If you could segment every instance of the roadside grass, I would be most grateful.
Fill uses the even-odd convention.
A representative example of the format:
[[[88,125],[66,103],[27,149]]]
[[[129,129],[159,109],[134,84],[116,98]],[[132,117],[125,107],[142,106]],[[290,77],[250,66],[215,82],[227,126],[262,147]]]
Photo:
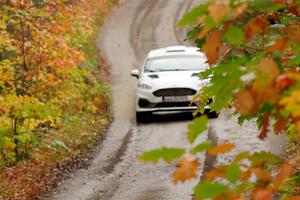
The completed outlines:
[[[53,187],[63,174],[71,171],[83,165],[82,161],[103,136],[111,120],[110,106],[111,98],[109,92],[110,88],[109,75],[109,71],[103,68],[99,53],[96,46],[96,40],[98,35],[101,31],[105,18],[109,15],[118,4],[118,0],[88,0],[75,1],[73,7],[78,11],[76,17],[78,18],[76,27],[76,37],[66,37],[69,43],[78,49],[85,55],[85,61],[78,66],[81,73],[85,73],[85,80],[73,80],[78,82],[83,81],[87,86],[75,88],[86,94],[86,99],[75,101],[72,99],[71,103],[64,107],[64,112],[61,119],[61,128],[54,128],[50,130],[48,134],[42,136],[42,145],[32,151],[30,159],[17,162],[15,166],[4,168],[0,173],[0,199],[32,199],[37,198],[40,194],[48,191]],[[69,98],[73,98],[71,93]],[[87,16],[86,12],[90,13]],[[80,14],[85,13],[85,15]]]

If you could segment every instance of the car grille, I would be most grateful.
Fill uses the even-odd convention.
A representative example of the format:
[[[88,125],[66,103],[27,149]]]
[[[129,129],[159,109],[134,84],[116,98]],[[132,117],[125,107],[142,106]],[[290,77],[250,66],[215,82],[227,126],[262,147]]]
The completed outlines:
[[[154,96],[158,97],[167,96],[189,96],[194,95],[198,92],[197,91],[189,88],[173,88],[169,89],[161,89],[154,92],[153,91]]]
[[[191,102],[170,102],[166,103],[159,103],[154,106],[158,108],[162,108],[166,107],[164,108],[173,107],[187,107],[196,106],[193,102],[191,105]]]
[[[156,103],[152,103],[145,99],[140,99],[138,103],[139,105],[139,107],[144,108],[162,108],[179,107],[189,107],[198,106],[194,103],[188,102],[164,102]]]

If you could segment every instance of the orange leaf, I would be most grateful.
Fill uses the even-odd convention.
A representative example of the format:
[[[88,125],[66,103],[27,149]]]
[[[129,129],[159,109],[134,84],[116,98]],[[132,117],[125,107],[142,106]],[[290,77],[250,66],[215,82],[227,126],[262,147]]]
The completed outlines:
[[[212,29],[210,25],[207,25],[203,27],[201,31],[198,35],[198,38],[201,39],[206,36],[208,32]]]
[[[247,5],[245,4],[238,4],[240,5],[236,5],[235,8],[235,12],[232,12],[231,15],[232,18],[236,18],[242,15],[246,10],[247,9]]]
[[[212,180],[218,177],[222,177],[224,176],[222,171],[220,169],[216,168],[214,169],[213,169],[206,174],[205,177],[206,180]]]
[[[274,185],[274,189],[276,190],[280,189],[279,188],[282,184],[283,183],[293,174],[294,170],[293,166],[288,164],[284,164],[280,167],[280,171],[275,178],[274,182],[273,183]]]
[[[298,41],[296,42],[300,42],[300,26],[298,25],[294,25],[296,26],[290,26],[287,28],[282,29],[284,30],[284,31],[288,36],[290,38],[293,40]]]
[[[267,75],[271,78],[275,78],[276,77],[280,74],[279,69],[277,65],[273,59],[271,58],[265,58],[261,60],[258,67],[259,67],[260,71],[261,71]]]
[[[243,172],[240,174],[240,178],[243,180],[247,180],[251,177],[251,173],[252,174],[250,170]]]
[[[231,197],[231,200],[246,200],[245,196],[242,194],[241,194]]]
[[[279,118],[276,122],[274,126],[274,130],[276,134],[278,134],[284,132],[285,129],[287,125],[287,121],[283,118]]]
[[[300,200],[300,196],[292,196],[290,197],[283,199],[285,200]]]
[[[267,137],[267,135],[269,124],[269,113],[265,113],[267,114],[264,114],[262,122],[262,128],[260,132],[259,137],[262,141],[263,140]]]
[[[240,113],[240,114],[244,115],[248,115],[254,112],[255,110],[254,111],[255,106],[255,102],[253,94],[249,91],[248,90],[246,91],[242,91],[235,94],[236,101],[234,105]]]
[[[266,181],[268,182],[272,181],[272,177],[269,171],[261,169],[262,168],[256,168],[252,169],[252,171],[256,176],[259,180]]]
[[[274,44],[267,48],[267,51],[271,53],[273,53],[277,51],[281,51],[285,48],[286,44],[286,39],[283,37],[281,37],[277,39]]]
[[[247,24],[245,29],[245,33],[247,38],[252,38],[250,37],[254,36],[261,31],[264,31],[262,32],[266,33],[269,27],[269,22],[265,19],[261,17],[257,17],[255,18],[250,20]]]
[[[209,7],[209,14],[216,23],[217,21],[217,23],[221,21],[223,17],[231,11],[230,7],[226,4],[222,4],[218,2],[217,2],[213,4]]]
[[[269,190],[262,188],[255,188],[252,193],[251,196],[253,200],[272,200],[272,192]]]
[[[221,41],[222,33],[220,30],[216,30],[206,36],[206,41],[204,45],[203,46],[203,50],[205,53],[209,64],[215,64],[218,58],[218,50],[221,45]]]
[[[299,136],[300,136],[300,121],[296,121],[295,123],[296,127],[296,130]]]
[[[214,156],[218,154],[222,154],[230,152],[234,147],[235,149],[235,145],[233,144],[221,144],[217,146],[212,148],[212,149],[209,150],[208,155],[210,156]]]
[[[197,159],[194,155],[186,154],[188,155],[185,155],[179,160],[176,171],[172,174],[173,180],[174,183],[183,182],[190,179],[198,177],[197,176],[197,170],[200,165]]]
[[[263,77],[258,77],[254,82],[251,88],[251,91],[255,97],[256,105],[257,107],[261,105],[263,103],[274,103],[278,100],[279,96],[279,91],[276,86],[274,82],[275,81],[267,81],[269,80]]]
[[[285,74],[281,74],[283,75],[278,76],[277,81],[277,88],[281,91],[293,85],[294,85],[295,81],[293,81],[290,77]]]

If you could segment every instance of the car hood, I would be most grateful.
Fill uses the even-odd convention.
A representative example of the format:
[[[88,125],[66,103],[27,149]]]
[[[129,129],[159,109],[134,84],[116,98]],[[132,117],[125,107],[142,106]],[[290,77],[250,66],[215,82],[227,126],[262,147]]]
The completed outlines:
[[[155,88],[174,88],[179,87],[198,88],[202,85],[200,84],[206,82],[207,84],[208,80],[200,80],[199,76],[198,75],[200,71],[166,71],[164,72],[144,73],[140,80],[142,82],[144,82],[150,85]]]

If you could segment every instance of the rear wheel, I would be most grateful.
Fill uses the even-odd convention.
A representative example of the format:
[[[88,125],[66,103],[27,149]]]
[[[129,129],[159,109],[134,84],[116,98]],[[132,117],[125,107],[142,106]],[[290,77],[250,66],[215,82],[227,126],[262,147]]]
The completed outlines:
[[[136,112],[136,119],[137,123],[142,123],[149,122],[151,118],[151,114],[153,113],[150,112]]]

